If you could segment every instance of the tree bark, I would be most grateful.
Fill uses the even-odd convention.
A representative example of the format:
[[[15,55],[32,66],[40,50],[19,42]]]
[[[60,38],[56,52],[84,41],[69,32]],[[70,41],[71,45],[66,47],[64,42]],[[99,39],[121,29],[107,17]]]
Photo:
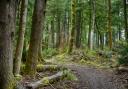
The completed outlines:
[[[89,14],[89,26],[88,39],[88,46],[90,50],[91,48],[91,31],[92,23],[91,25],[92,21],[92,7],[91,9],[92,5],[91,0],[89,2],[90,7]]]
[[[90,20],[89,33],[88,41],[88,45],[91,50],[93,49],[93,36],[95,29],[95,25],[96,11],[96,1],[94,0],[90,0],[90,8],[93,8],[89,10],[91,10],[90,13]]]
[[[43,19],[42,21],[44,14],[43,16],[44,12],[44,7],[43,9],[44,3],[47,1],[45,0],[36,0],[35,3],[33,15],[32,22],[32,29],[31,33],[30,44],[27,58],[26,63],[26,69],[25,67],[26,71],[26,75],[27,74],[34,77],[36,73],[37,62],[38,60],[39,44],[42,36],[42,25]]]
[[[42,40],[41,38],[39,45],[38,58],[38,63],[42,63],[43,62],[44,63],[46,61],[44,61],[42,52],[43,48],[42,44],[43,44]]]
[[[60,16],[58,12],[57,15],[57,30],[56,43],[56,48],[59,48],[60,46],[60,41],[61,37],[60,32]]]
[[[111,0],[108,0],[108,29],[109,41],[109,48],[112,49],[112,33],[111,22],[112,24],[111,19]]]
[[[77,17],[76,28],[76,48],[80,48],[81,44],[81,18],[82,20],[81,16],[81,12],[80,9],[77,13]]]
[[[70,54],[72,52],[74,44],[75,36],[74,38],[75,34],[75,30],[76,28],[75,27],[76,21],[75,17],[76,19],[76,0],[72,0],[71,3],[72,1],[71,8],[71,30],[70,35],[69,46],[68,53]]]
[[[13,89],[14,85],[13,70],[13,59],[12,55],[13,55],[12,45],[13,35],[14,37],[15,26],[16,10],[16,5],[17,1],[15,0],[0,0],[0,89]]]
[[[20,20],[19,27],[19,32],[17,44],[16,49],[14,61],[14,71],[13,69],[14,75],[18,75],[20,72],[20,68],[22,56],[24,41],[24,36],[26,27],[26,23],[27,11],[28,0],[22,0],[21,3],[22,3],[21,6]]]
[[[127,15],[127,7],[126,0],[123,0],[124,4],[124,18],[125,30],[125,38],[128,43],[128,28]]]
[[[51,37],[52,41],[51,39],[52,43],[52,48],[56,47],[55,46],[55,41],[54,37],[55,39],[54,30],[54,18],[52,22],[51,20]]]
[[[40,40],[39,47],[38,58],[38,62],[43,62],[44,63],[45,62],[43,58],[42,49],[43,51],[43,45],[42,47],[43,43],[42,40],[43,42],[43,35]],[[44,8],[42,20],[44,21],[42,23],[43,27],[42,25],[42,30],[44,30],[44,22],[45,14],[46,4],[46,0],[45,1],[43,5],[43,9]]]
[[[47,85],[52,82],[65,76],[65,73],[62,71],[59,72],[51,76],[45,77],[38,81],[33,83],[28,84],[26,87],[28,89],[36,89],[41,87]]]

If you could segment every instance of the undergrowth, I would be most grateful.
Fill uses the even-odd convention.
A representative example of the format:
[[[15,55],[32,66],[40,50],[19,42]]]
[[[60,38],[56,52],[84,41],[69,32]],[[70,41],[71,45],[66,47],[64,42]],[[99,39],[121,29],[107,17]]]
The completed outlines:
[[[49,49],[44,49],[42,53],[44,58],[49,58],[58,54],[58,51],[56,49],[48,48]]]
[[[119,56],[118,57],[118,64],[121,65],[128,65],[128,43],[124,42],[125,41],[121,41],[117,43],[115,47],[115,50],[113,50],[117,52]]]

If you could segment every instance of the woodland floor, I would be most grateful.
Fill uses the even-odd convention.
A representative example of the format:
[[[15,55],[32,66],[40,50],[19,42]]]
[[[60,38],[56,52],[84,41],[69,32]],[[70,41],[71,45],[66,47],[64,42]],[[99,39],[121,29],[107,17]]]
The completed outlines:
[[[123,74],[119,76],[120,75],[115,75],[112,71],[108,70],[105,70],[92,68],[75,65],[68,65],[67,67],[71,69],[76,75],[78,78],[78,82],[63,81],[59,81],[59,83],[55,84],[51,85],[53,86],[49,86],[45,88],[42,89],[124,89],[126,88],[123,88],[122,79],[127,77],[128,76],[127,74]]]
[[[118,78],[115,77],[117,76],[113,74],[112,71],[99,69],[92,68],[79,66],[75,65],[72,65],[68,67],[77,73],[76,74],[79,80],[79,84],[78,88],[74,88],[77,89],[124,89],[121,83],[121,82],[118,81]]]
[[[59,80],[54,83],[50,84],[49,85],[39,89],[128,89],[128,77],[128,73],[116,74],[111,70],[101,69],[99,69],[92,67],[83,66],[75,64],[65,64],[67,65],[63,65],[66,67],[70,69],[71,69],[71,71],[75,74],[78,79],[78,81],[69,80],[65,79]],[[55,74],[58,71],[51,71],[53,72],[47,71],[43,72],[43,71],[39,73],[38,72],[36,79],[32,79],[25,77],[22,82],[25,83],[25,82],[36,81],[42,78],[42,77],[47,75],[48,76]],[[124,84],[127,87],[127,88],[124,88]]]
[[[120,75],[116,75],[116,74],[112,72],[114,71],[108,70],[99,69],[83,66],[82,66],[74,64],[70,64],[68,65],[64,65],[71,69],[76,76],[77,76],[78,80],[77,82],[73,81],[57,81],[59,82],[52,85],[48,86],[44,88],[41,89],[126,89],[122,86],[124,85],[126,81],[123,81],[127,78],[126,77],[128,78],[128,74],[126,72],[126,74],[124,73]]]
[[[98,68],[86,65],[87,64],[83,65],[78,64],[80,63],[74,62],[69,62],[71,61],[65,62],[58,62],[58,59],[57,61],[53,60],[57,58],[54,58],[48,61],[53,64],[61,65],[69,69],[74,73],[78,80],[78,81],[69,80],[65,79],[57,80],[57,81],[42,88],[39,89],[128,89],[128,73],[124,72],[119,74],[120,73],[116,73],[112,68]],[[23,80],[26,82],[26,80],[29,82],[30,81],[36,81],[43,77],[52,75],[58,72],[58,71],[43,71],[37,74],[37,76],[36,80],[34,79],[35,80],[28,79]],[[125,86],[126,88],[123,87]]]
[[[117,73],[117,71],[115,69],[111,68],[100,68],[84,64],[84,65],[79,64],[78,61],[67,61],[71,57],[67,57],[67,60],[65,56],[64,59],[63,59],[60,58],[60,61],[63,61],[61,62],[59,62],[59,60],[56,60],[58,58],[54,57],[56,58],[52,58],[51,62],[56,64],[62,65],[70,69],[71,69],[78,79],[77,83],[76,81],[70,81],[66,82],[64,81],[60,81],[59,84],[57,82],[57,84],[53,84],[54,88],[50,87],[52,88],[44,88],[46,89],[128,89],[128,73],[126,72]],[[62,86],[60,87],[62,88],[58,87],[58,84],[60,86]],[[65,59],[66,61],[65,63]]]

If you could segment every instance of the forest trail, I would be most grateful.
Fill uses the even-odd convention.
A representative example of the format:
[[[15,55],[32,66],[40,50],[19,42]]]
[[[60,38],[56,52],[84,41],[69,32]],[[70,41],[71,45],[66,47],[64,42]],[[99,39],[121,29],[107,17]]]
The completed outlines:
[[[71,65],[67,65],[68,69],[69,68],[77,75],[79,84],[77,88],[75,89],[125,89],[123,88],[122,88],[121,84],[118,83],[116,79],[116,76],[110,71],[103,70],[99,69],[93,68],[83,66],[75,65],[77,64],[73,64]]]

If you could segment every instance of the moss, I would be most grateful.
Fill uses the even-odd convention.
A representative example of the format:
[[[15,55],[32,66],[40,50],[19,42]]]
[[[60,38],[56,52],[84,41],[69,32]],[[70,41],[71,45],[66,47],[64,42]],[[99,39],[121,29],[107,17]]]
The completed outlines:
[[[44,85],[48,85],[49,83],[49,79],[46,77],[43,78],[43,83]]]
[[[9,81],[9,88],[7,89],[15,89],[16,85],[16,81],[14,77],[10,83]]]
[[[22,76],[18,74],[16,75],[15,76],[16,81],[17,80],[21,80],[22,78]]]
[[[77,81],[78,80],[76,76],[69,70],[64,70],[64,75],[65,75],[67,76],[63,79],[71,80],[73,80]]]

